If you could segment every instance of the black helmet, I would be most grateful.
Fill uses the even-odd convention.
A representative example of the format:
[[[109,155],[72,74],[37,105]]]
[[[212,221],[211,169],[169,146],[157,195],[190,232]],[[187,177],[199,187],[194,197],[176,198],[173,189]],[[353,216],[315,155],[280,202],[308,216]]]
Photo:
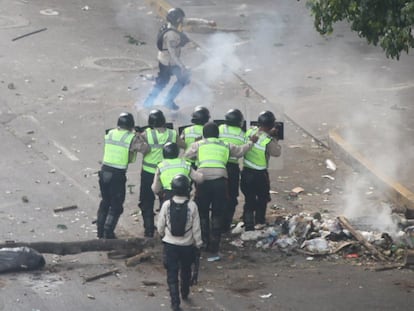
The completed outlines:
[[[172,142],[168,142],[164,145],[163,150],[163,158],[168,159],[173,159],[178,157],[179,153],[179,149],[177,144]]]
[[[203,125],[208,122],[210,118],[210,114],[208,109],[202,106],[196,106],[191,116],[192,117],[191,122],[195,124],[202,125]]]
[[[162,111],[157,109],[155,109],[150,111],[148,119],[148,125],[152,128],[158,127],[162,127],[164,126],[166,122],[165,117]]]
[[[258,122],[259,126],[261,126],[269,128],[273,127],[276,120],[276,119],[274,115],[271,111],[264,111],[260,113],[258,117]]]
[[[225,115],[225,120],[227,125],[241,127],[244,120],[244,118],[242,112],[238,109],[230,109]]]
[[[190,185],[190,181],[188,177],[182,174],[178,174],[172,179],[171,186],[172,190],[174,194],[174,195],[185,196],[189,196],[189,195],[191,191]]]
[[[123,112],[119,115],[119,117],[117,122],[117,126],[123,129],[131,130],[133,129],[135,124],[133,115],[131,113]]]
[[[218,138],[219,136],[219,129],[217,124],[213,122],[207,122],[203,127],[203,137],[206,138]]]
[[[176,27],[181,23],[182,23],[185,16],[185,15],[184,11],[180,8],[171,8],[168,12],[167,11],[166,20]]]

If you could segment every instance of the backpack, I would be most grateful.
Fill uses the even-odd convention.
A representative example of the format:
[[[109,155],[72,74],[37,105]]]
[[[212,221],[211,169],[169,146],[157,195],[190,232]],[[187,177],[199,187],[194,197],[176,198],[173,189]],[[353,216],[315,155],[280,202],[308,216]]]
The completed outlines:
[[[183,203],[177,203],[170,199],[169,215],[170,217],[170,227],[171,225],[170,231],[173,236],[184,236],[184,235],[187,231],[191,229],[185,230],[187,221],[188,207],[188,200],[187,200]]]
[[[168,28],[168,24],[163,24],[159,30],[156,43],[157,47],[160,51],[166,50],[167,49],[163,49],[163,41],[165,33],[169,31],[173,31],[179,34],[180,36],[180,45],[178,46],[182,47],[190,41],[188,37],[183,33],[178,31],[178,30],[172,28]]]

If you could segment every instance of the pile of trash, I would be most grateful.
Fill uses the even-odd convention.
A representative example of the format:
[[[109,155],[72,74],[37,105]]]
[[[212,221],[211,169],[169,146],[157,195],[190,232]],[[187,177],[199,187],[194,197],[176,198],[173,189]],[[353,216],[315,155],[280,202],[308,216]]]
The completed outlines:
[[[257,248],[264,249],[272,249],[276,248],[285,252],[298,251],[310,255],[328,255],[337,253],[341,250],[353,245],[353,252],[366,242],[379,250],[386,256],[390,257],[394,255],[399,255],[399,250],[403,250],[409,248],[414,248],[414,225],[409,225],[407,222],[398,224],[401,230],[396,234],[381,233],[370,231],[353,230],[354,234],[344,227],[339,217],[334,219],[323,217],[319,212],[312,215],[305,213],[280,217],[273,225],[266,226],[260,230],[250,231],[244,231],[244,226],[243,222],[239,222],[232,230],[232,235],[240,236],[229,243],[237,247],[244,247],[246,242],[250,241],[254,241]],[[354,236],[357,231],[359,239]]]

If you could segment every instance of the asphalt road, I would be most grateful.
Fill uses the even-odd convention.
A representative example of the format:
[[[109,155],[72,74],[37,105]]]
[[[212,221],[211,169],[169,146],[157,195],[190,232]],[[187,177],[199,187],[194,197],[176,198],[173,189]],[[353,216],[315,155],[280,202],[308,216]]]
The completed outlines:
[[[156,73],[154,37],[160,21],[144,2],[125,2],[120,0],[62,1],[49,0],[38,3],[22,0],[0,0],[0,32],[2,47],[0,54],[0,113],[2,152],[0,159],[3,174],[0,183],[0,239],[23,241],[59,241],[93,239],[95,227],[92,223],[99,200],[96,174],[100,166],[104,130],[114,125],[120,111],[135,111],[138,124],[145,124],[147,111],[139,106],[151,87],[151,76]],[[191,37],[202,47],[190,46],[183,55],[193,69],[194,82],[180,95],[178,102],[182,109],[177,113],[166,112],[168,119],[181,125],[189,122],[189,112],[196,103],[210,107],[213,118],[221,118],[226,110],[235,106],[240,107],[249,120],[266,107],[275,110],[280,119],[284,112],[323,142],[329,129],[342,124],[342,110],[355,102],[358,108],[375,100],[379,96],[384,106],[365,107],[371,116],[373,111],[409,114],[411,108],[404,102],[404,110],[392,109],[391,97],[411,98],[410,68],[412,56],[404,56],[399,64],[385,60],[378,49],[368,47],[344,29],[332,39],[322,39],[310,30],[302,3],[276,1],[228,1],[224,3],[192,1],[172,1],[184,8],[189,16],[214,19],[227,30],[243,28],[242,32],[226,31],[215,36],[191,33]],[[10,274],[0,277],[0,310],[127,310],[133,308],[140,310],[164,310],[169,306],[162,265],[157,261],[152,265],[127,268],[121,262],[108,260],[105,254],[89,253],[76,256],[47,256],[48,270],[34,273]],[[224,287],[210,289],[207,281],[187,309],[222,310],[246,309],[260,310],[331,310],[407,310],[413,301],[409,271],[396,271],[379,274],[364,271],[359,267],[340,266],[328,262],[308,263],[302,258],[293,258],[273,267],[275,273],[269,274],[267,269],[257,273],[266,283],[274,298],[267,300],[259,298],[260,291],[251,295],[242,292],[237,294]],[[141,222],[132,220],[137,211],[139,164],[131,165],[128,175],[130,183],[136,185],[127,197],[126,210],[119,227],[121,234],[142,235]],[[362,64],[375,66],[366,69],[367,74],[377,70],[376,77],[387,71],[387,79],[377,79],[369,92],[344,87],[349,85],[362,86],[361,77],[353,69],[364,68]],[[120,268],[120,274],[83,285],[83,277],[112,269],[115,265]],[[245,88],[229,69],[239,75],[265,98],[256,94],[246,97]],[[77,204],[77,210],[58,214],[53,213],[53,208]],[[157,281],[159,285],[151,287],[142,286],[142,280]],[[43,28],[47,30],[12,41],[21,36]],[[143,44],[137,45],[129,41],[131,37]],[[292,35],[302,33],[301,41]],[[375,95],[382,88],[386,88],[381,95]],[[363,83],[372,80],[364,75]],[[344,119],[357,119],[352,114]],[[259,30],[266,29],[271,31],[265,34]]]

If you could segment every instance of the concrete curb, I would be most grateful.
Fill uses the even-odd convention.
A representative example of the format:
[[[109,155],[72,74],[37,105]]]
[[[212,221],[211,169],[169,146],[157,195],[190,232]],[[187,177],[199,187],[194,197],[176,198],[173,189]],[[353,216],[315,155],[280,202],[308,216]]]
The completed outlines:
[[[350,144],[338,133],[337,129],[329,130],[328,141],[329,148],[343,160],[359,171],[369,174],[373,181],[379,188],[384,190],[387,196],[393,201],[407,209],[407,217],[414,216],[414,194],[408,189],[397,181],[384,174],[379,170],[366,158]]]

